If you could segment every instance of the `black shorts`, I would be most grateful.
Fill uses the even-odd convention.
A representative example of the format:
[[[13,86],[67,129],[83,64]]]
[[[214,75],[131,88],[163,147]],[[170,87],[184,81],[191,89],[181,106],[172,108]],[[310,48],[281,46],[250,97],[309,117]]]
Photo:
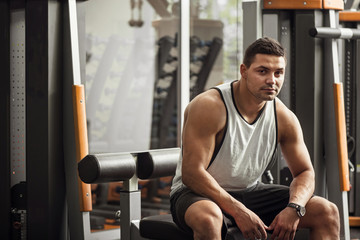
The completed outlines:
[[[281,211],[287,206],[289,199],[289,187],[281,185],[271,184],[264,184],[259,182],[255,186],[242,190],[234,192],[229,192],[233,197],[244,204],[249,209],[259,216],[266,225],[269,226],[280,211]],[[187,226],[184,219],[185,213],[189,206],[194,203],[201,200],[210,200],[197,194],[185,187],[174,194],[170,199],[172,216],[175,223],[182,229],[187,232],[192,233],[191,228]],[[224,216],[223,233],[228,228],[236,226],[234,219],[229,215],[223,212]]]

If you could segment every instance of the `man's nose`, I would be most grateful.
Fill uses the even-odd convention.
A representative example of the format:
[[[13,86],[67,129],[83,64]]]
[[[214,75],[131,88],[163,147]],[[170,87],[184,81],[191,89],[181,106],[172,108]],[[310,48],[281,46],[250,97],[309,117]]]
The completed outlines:
[[[267,83],[270,84],[275,85],[277,80],[277,78],[274,74],[270,74],[267,79]]]

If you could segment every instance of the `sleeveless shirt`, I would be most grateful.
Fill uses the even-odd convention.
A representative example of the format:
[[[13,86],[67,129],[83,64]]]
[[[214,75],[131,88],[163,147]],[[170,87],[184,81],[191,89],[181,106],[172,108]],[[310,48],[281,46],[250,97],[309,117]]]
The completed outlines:
[[[227,114],[226,127],[222,141],[218,152],[214,152],[213,156],[207,169],[209,173],[219,184],[223,188],[227,191],[235,191],[250,187],[256,184],[264,172],[271,161],[276,150],[277,144],[277,125],[275,100],[266,102],[266,103],[256,119],[253,123],[248,123],[242,116],[236,107],[233,90],[233,82],[220,85],[215,88],[220,94],[225,105]],[[181,172],[182,166],[182,155],[181,153],[171,189],[170,196],[185,186],[182,182]]]

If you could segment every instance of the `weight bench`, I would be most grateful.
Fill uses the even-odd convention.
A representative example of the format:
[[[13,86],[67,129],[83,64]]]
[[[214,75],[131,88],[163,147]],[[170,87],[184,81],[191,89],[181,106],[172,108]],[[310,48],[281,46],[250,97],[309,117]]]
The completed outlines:
[[[193,239],[192,235],[185,232],[178,228],[172,220],[172,216],[170,214],[151,216],[145,217],[141,220],[141,196],[138,187],[138,179],[150,179],[174,175],[180,152],[180,148],[171,148],[173,149],[151,150],[146,152],[126,153],[98,154],[88,155],[78,163],[79,178],[86,183],[99,183],[120,181],[124,181],[124,189],[120,194],[120,209],[121,213],[120,218],[120,229],[121,240],[155,239],[158,240],[182,240]],[[228,230],[229,240],[244,240],[238,228],[235,227]]]

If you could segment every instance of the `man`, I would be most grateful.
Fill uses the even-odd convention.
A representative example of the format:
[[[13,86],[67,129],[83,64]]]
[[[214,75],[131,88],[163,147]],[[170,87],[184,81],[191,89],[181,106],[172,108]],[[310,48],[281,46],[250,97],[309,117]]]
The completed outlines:
[[[227,228],[233,224],[238,227],[246,239],[265,239],[268,232],[272,232],[271,239],[294,239],[297,228],[310,228],[311,239],[339,239],[339,216],[337,206],[321,197],[313,196],[314,186],[314,172],[308,152],[304,142],[301,127],[296,117],[277,97],[283,83],[286,63],[283,46],[271,38],[259,38],[246,51],[243,63],[240,67],[241,79],[228,84],[224,84],[198,95],[186,108],[182,140],[182,155],[179,161],[171,192],[171,211],[175,222],[182,229],[193,233],[194,239],[204,239],[208,240],[225,238]],[[293,180],[289,188],[285,186],[264,184],[258,181],[272,159],[278,144],[293,176]]]

